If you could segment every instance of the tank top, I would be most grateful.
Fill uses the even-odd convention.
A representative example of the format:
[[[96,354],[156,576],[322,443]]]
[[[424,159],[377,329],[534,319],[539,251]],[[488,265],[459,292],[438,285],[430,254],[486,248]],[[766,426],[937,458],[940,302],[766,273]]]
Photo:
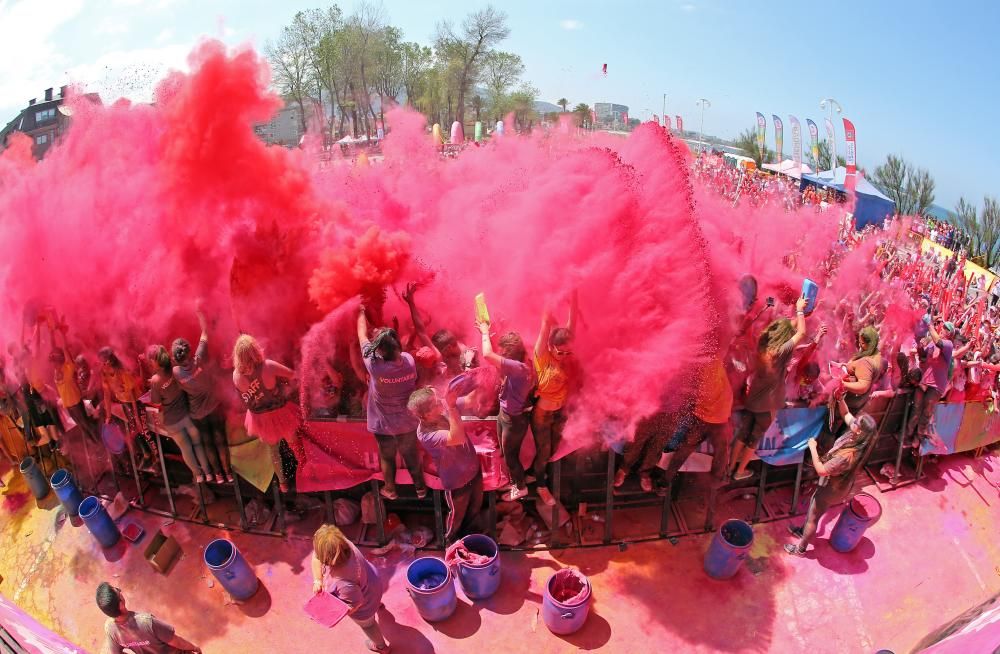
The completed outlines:
[[[248,410],[253,413],[265,413],[279,408],[286,404],[287,400],[283,391],[283,386],[279,381],[274,388],[267,388],[263,379],[263,364],[259,364],[247,377],[249,384],[247,390],[240,392],[241,399]]]

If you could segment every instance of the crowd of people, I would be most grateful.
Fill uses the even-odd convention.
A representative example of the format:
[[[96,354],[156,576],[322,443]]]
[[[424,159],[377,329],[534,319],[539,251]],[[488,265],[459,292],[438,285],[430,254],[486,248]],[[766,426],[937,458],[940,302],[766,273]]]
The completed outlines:
[[[206,317],[197,312],[201,333],[195,348],[184,337],[126,354],[106,345],[93,353],[72,351],[69,329],[55,308],[28,307],[21,341],[11,344],[0,370],[0,452],[14,464],[32,452],[45,458],[61,447],[67,425],[77,424],[90,445],[102,446],[105,428],[120,428],[136,466],[154,476],[160,471],[157,430],[175,444],[195,483],[234,483],[227,433],[236,422],[229,398],[241,400],[245,432],[267,446],[281,492],[291,491],[294,467],[308,463],[309,419],[364,418],[378,450],[384,499],[397,500],[396,457],[402,458],[418,499],[427,495],[421,450],[429,456],[446,492],[449,540],[476,528],[483,501],[483,479],[475,449],[464,429],[462,416],[498,416],[499,445],[511,481],[501,498],[512,502],[531,495],[554,507],[547,466],[557,448],[585,371],[573,351],[578,308],[574,293],[565,324],[545,309],[532,349],[517,332],[495,333],[486,313],[476,315],[479,345],[467,345],[449,328],[429,334],[417,300],[420,284],[408,284],[401,297],[410,314],[409,324],[381,324],[381,307],[358,309],[355,340],[344,356],[321,357],[320,374],[308,378],[282,362],[269,359],[255,336],[241,333],[227,358],[212,341]],[[843,298],[823,298],[824,311],[803,296],[793,306],[758,296],[758,279],[748,274],[738,281],[744,305],[730,315],[733,326],[715,352],[708,352],[683,405],[643,418],[629,438],[612,484],[619,489],[634,472],[643,491],[666,494],[687,457],[706,441],[712,445],[714,487],[751,478],[754,452],[779,410],[787,406],[828,406],[830,419],[813,457],[818,474],[832,479],[814,505],[816,513],[842,497],[871,440],[873,421],[864,408],[873,396],[906,393],[913,403],[907,432],[911,445],[941,452],[934,425],[934,409],[940,401],[996,403],[1000,326],[999,289],[982,275],[966,275],[965,256],[920,252],[900,218],[855,234],[848,223],[825,265],[834,269],[848,251],[875,240],[871,276]],[[707,155],[694,163],[694,174],[722,194],[734,193],[732,168]],[[754,182],[753,201],[787,203],[793,187],[781,181]],[[530,429],[537,454],[526,470],[519,454]],[[795,552],[804,548],[814,530],[812,511]],[[664,451],[674,453],[664,469],[658,465]]]
[[[780,204],[790,209],[809,205],[823,211],[833,205],[843,204],[848,200],[846,195],[831,188],[823,188],[810,184],[800,191],[798,181],[790,177],[755,168],[746,168],[736,164],[735,160],[728,159],[721,153],[705,153],[697,159],[692,167],[693,175],[723,197],[735,204],[746,203],[755,208],[770,203]]]

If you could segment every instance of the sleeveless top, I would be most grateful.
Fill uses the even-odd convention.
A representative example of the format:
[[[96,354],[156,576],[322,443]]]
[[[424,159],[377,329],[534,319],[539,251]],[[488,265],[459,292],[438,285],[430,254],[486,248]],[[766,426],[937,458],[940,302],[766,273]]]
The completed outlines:
[[[241,399],[248,410],[252,413],[264,413],[278,409],[287,403],[283,388],[283,384],[279,381],[274,388],[267,388],[264,383],[263,376],[263,364],[259,364],[250,374],[246,376],[249,381],[248,390],[240,392]]]

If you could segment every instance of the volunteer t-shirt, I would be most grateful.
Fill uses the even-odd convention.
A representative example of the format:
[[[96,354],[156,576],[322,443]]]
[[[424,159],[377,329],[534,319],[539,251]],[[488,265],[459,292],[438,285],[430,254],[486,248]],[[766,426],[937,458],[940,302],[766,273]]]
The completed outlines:
[[[407,408],[407,402],[412,392],[416,389],[417,373],[414,358],[404,351],[396,361],[389,362],[374,356],[364,358],[365,366],[369,373],[369,385],[367,423],[368,430],[376,434],[397,435],[413,432],[416,428],[418,421]]]
[[[528,402],[528,396],[533,386],[533,373],[529,364],[511,359],[502,358],[500,368],[503,379],[499,397],[500,408],[509,416],[520,415],[524,410]]]
[[[125,647],[137,654],[178,654],[183,651],[167,644],[174,636],[174,628],[170,625],[147,613],[131,613],[125,622],[119,623],[110,618],[105,624],[105,631],[107,639],[108,649],[111,654],[123,654]]]
[[[437,474],[445,490],[454,490],[460,488],[471,481],[480,469],[479,460],[474,447],[466,434],[463,444],[455,445],[448,445],[449,429],[426,429],[420,428],[417,433],[421,444],[431,457],[437,467]]]
[[[54,379],[57,391],[64,407],[68,408],[76,405],[80,403],[82,399],[82,395],[76,380],[76,365],[71,361],[67,360],[60,367],[55,370]]]

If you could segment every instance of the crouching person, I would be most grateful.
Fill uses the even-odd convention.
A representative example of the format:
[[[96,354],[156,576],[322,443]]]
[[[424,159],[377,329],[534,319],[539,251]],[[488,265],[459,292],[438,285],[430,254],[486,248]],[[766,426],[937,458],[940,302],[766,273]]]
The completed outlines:
[[[435,462],[438,476],[444,489],[446,501],[449,511],[445,528],[447,542],[453,541],[461,532],[470,530],[479,517],[483,500],[483,480],[478,456],[472,443],[466,434],[463,422],[457,407],[457,392],[449,390],[444,403],[431,386],[412,392],[408,402],[408,408],[419,420],[417,435],[421,444]]]

